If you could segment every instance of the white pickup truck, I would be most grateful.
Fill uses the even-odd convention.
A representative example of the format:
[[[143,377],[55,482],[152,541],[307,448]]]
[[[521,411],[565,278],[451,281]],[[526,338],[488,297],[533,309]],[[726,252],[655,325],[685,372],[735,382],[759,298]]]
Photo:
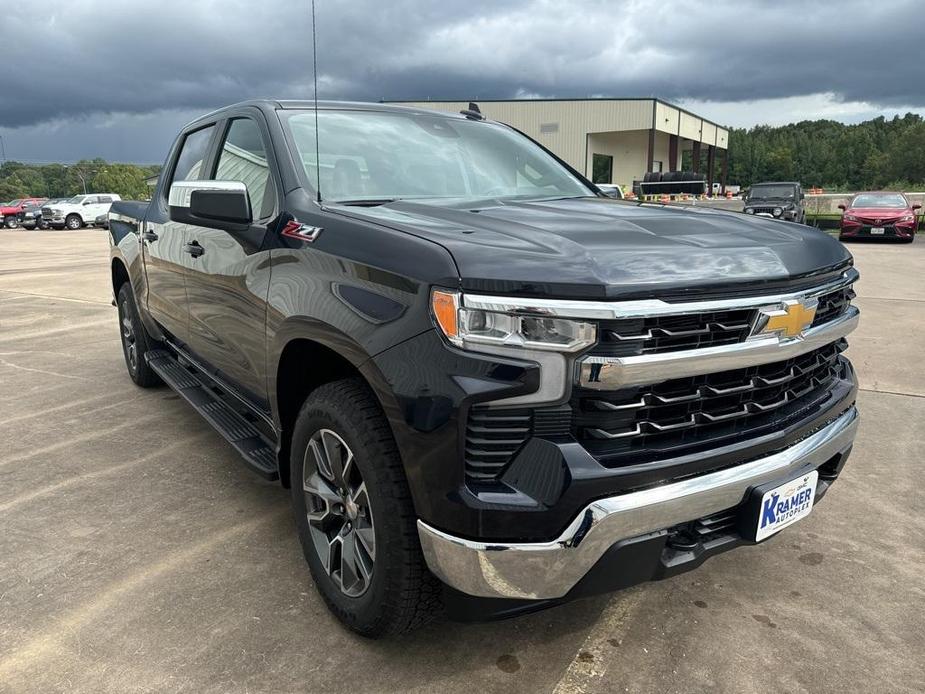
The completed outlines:
[[[104,194],[87,194],[75,196],[63,202],[42,208],[42,217],[52,228],[66,228],[75,230],[95,221],[98,216],[108,213],[112,202],[122,200],[118,194],[102,193]]]

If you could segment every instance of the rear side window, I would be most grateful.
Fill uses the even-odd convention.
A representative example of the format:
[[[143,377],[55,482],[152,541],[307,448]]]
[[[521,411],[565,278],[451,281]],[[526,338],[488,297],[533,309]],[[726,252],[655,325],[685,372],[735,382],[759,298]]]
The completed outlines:
[[[203,161],[207,153],[209,143],[214,129],[214,125],[190,133],[185,136],[171,181],[198,180],[204,178]]]
[[[221,181],[237,181],[245,184],[250,198],[251,206],[256,218],[260,219],[270,216],[275,208],[275,194],[270,173],[266,150],[260,130],[256,123],[249,118],[238,118],[231,121],[226,137],[221,149],[214,179]]]

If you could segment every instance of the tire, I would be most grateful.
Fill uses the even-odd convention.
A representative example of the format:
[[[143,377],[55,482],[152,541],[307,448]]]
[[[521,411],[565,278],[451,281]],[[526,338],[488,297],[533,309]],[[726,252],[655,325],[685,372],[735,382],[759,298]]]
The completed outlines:
[[[83,221],[78,214],[68,214],[65,220],[65,227],[70,230],[75,230],[80,229],[83,225]]]
[[[126,366],[130,376],[134,383],[140,387],[147,388],[161,384],[161,379],[151,368],[144,357],[156,342],[147,333],[139,315],[130,283],[126,282],[120,287],[117,297],[117,302],[121,340]]]
[[[3,226],[8,229],[14,229],[17,225],[16,218],[9,216],[3,219]]]
[[[373,638],[404,633],[427,623],[440,609],[440,583],[428,570],[420,548],[414,510],[399,453],[382,410],[366,383],[361,378],[349,378],[319,386],[304,402],[293,429],[290,468],[292,501],[299,538],[314,582],[329,609],[345,626],[363,636]]]

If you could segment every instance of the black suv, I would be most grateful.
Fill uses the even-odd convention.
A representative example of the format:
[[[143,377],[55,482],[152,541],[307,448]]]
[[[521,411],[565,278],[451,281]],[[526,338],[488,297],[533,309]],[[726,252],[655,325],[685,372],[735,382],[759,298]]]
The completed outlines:
[[[111,274],[127,370],[138,386],[170,385],[232,444],[250,469],[289,488],[299,537],[315,583],[332,611],[350,628],[372,637],[421,625],[442,603],[451,616],[464,619],[505,616],[695,568],[711,554],[762,540],[806,515],[842,471],[857,425],[855,376],[842,351],[859,315],[851,300],[857,274],[843,246],[819,231],[730,212],[614,201],[541,145],[471,108],[459,115],[377,104],[252,101],[200,117],[179,133],[150,203],[115,202],[110,212]]]
[[[804,203],[805,195],[799,182],[767,182],[753,185],[749,188],[748,193],[744,200],[744,213],[785,220],[805,224],[806,218]]]

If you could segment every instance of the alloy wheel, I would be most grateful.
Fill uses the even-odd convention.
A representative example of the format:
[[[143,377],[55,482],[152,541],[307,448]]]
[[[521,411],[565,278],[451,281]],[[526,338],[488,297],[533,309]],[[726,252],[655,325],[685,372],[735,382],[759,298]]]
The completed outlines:
[[[303,490],[310,533],[316,553],[328,575],[344,594],[353,598],[363,595],[369,587],[375,564],[375,537],[372,511],[366,486],[351,450],[342,437],[330,429],[322,429],[313,434],[306,449],[303,464]]]
[[[131,317],[130,308],[127,301],[124,298],[120,306],[122,333],[122,339],[125,352],[131,372],[134,373],[137,367],[137,348],[135,330]]]

